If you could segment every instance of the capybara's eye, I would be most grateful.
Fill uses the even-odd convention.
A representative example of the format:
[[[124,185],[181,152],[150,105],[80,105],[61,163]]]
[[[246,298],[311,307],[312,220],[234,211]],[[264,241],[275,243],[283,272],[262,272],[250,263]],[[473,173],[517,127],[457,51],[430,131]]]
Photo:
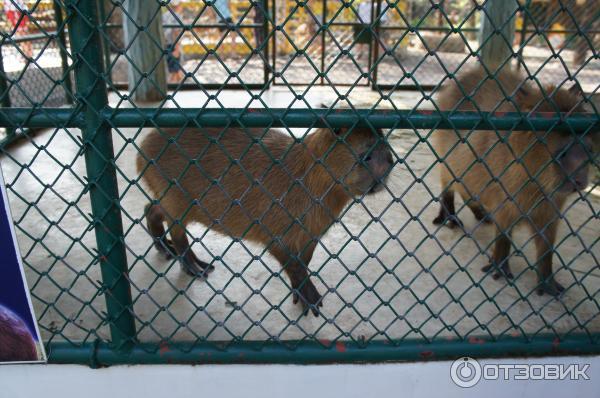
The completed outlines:
[[[365,152],[359,155],[360,159],[364,162],[368,162],[371,161],[372,157],[371,156],[371,152]]]
[[[565,158],[567,154],[567,150],[564,149],[564,148],[560,148],[556,153],[555,152],[554,159],[559,160],[561,160]]]

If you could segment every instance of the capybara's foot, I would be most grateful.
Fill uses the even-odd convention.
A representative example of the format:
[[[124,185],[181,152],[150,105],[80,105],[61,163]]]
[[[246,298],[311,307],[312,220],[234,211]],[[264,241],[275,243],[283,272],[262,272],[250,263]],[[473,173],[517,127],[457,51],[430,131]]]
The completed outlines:
[[[541,296],[545,293],[555,297],[560,295],[565,289],[562,285],[557,282],[554,278],[549,278],[544,281],[540,281],[536,290],[537,294]]]
[[[319,314],[319,310],[318,308],[323,306],[322,300],[321,296],[314,285],[311,280],[307,280],[302,286],[298,288],[294,288],[293,297],[293,303],[296,304],[300,301],[303,308],[303,315],[307,316],[310,309],[316,318]]]
[[[175,248],[171,240],[165,238],[161,238],[163,239],[155,240],[154,245],[157,250],[162,254],[164,255],[166,259],[171,259],[177,256],[177,253]]]
[[[193,277],[203,278],[207,277],[210,273],[214,271],[215,267],[198,259],[193,259],[181,258],[180,262],[182,269],[185,273]]]
[[[497,280],[502,277],[503,277],[507,279],[514,279],[514,276],[510,269],[509,265],[506,263],[502,265],[502,266],[498,268],[498,267],[491,263],[482,268],[482,271],[487,273],[488,272],[492,270],[495,270],[491,277],[495,280]]]
[[[451,229],[458,227],[462,229],[463,228],[463,224],[459,218],[454,214],[447,214],[444,212],[440,212],[440,214],[433,220],[433,224],[438,225],[444,225],[450,228]]]

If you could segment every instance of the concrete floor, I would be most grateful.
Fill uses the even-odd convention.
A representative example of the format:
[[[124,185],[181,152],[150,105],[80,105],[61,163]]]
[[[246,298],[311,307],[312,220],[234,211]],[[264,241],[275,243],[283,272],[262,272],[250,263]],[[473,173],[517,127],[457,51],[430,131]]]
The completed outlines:
[[[235,336],[246,340],[295,339],[310,335],[321,339],[424,338],[488,335],[513,335],[547,333],[600,332],[599,219],[600,197],[592,193],[576,198],[566,208],[555,255],[555,268],[559,268],[557,279],[570,289],[558,300],[534,294],[535,271],[526,264],[534,259],[533,243],[525,229],[519,229],[513,240],[525,255],[512,258],[513,271],[521,275],[512,286],[484,275],[479,269],[488,262],[484,253],[494,236],[490,226],[478,227],[470,212],[460,214],[471,237],[457,231],[430,224],[438,209],[432,199],[439,191],[436,175],[430,168],[434,159],[427,143],[419,141],[413,130],[394,130],[390,142],[397,155],[407,162],[395,167],[386,190],[350,208],[341,221],[325,235],[310,265],[320,276],[313,279],[322,294],[332,287],[336,292],[325,294],[323,317],[301,317],[283,280],[270,277],[280,266],[267,254],[257,261],[252,258],[262,252],[258,245],[235,243],[229,238],[210,232],[192,247],[202,260],[210,261],[213,256],[222,256],[207,281],[191,280],[173,261],[167,261],[151,247],[151,239],[140,222],[147,199],[138,183],[134,163],[136,149],[129,139],[139,142],[147,130],[121,129],[113,133],[133,298],[140,340],[189,339],[232,340]],[[5,178],[9,186],[11,204],[35,309],[45,338],[87,340],[108,337],[108,330],[101,320],[105,311],[104,298],[97,292],[101,277],[98,265],[93,262],[94,235],[89,226],[90,202],[83,192],[85,165],[78,153],[78,129],[47,131],[16,147],[0,159]],[[301,106],[285,88],[275,88],[261,96],[270,107]],[[247,93],[227,91],[218,95],[224,106],[243,106],[252,101]],[[191,91],[178,93],[174,100],[181,106],[204,106],[205,95]],[[313,88],[305,98],[309,104],[331,103],[334,93],[326,88]],[[399,108],[410,108],[420,103],[418,93],[395,93],[391,101]],[[349,98],[355,105],[371,106],[377,95],[369,90],[354,90]],[[190,228],[194,236],[201,236],[205,230],[199,225]],[[118,98],[113,94],[110,99],[115,106]],[[328,253],[338,253],[334,261]],[[371,214],[381,221],[373,223]],[[260,288],[259,296],[251,292]]]

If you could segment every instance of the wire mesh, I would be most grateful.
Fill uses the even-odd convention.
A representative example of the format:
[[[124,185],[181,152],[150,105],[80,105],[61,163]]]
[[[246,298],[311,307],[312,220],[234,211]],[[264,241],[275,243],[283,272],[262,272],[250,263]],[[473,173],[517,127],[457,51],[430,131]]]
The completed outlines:
[[[61,36],[64,25],[58,26],[54,8],[51,1],[43,2],[30,2],[27,15],[20,18],[18,16],[8,17],[13,11],[8,9],[10,2],[6,2],[0,23],[3,33],[3,37],[1,45],[4,70],[4,78],[8,81],[9,99],[12,106],[19,107],[33,107],[41,105],[48,107],[58,107],[72,102],[68,84],[62,84],[70,77],[64,73],[63,56],[66,56],[66,41]]]
[[[599,351],[599,190],[597,84],[596,14],[581,12],[583,2],[516,2],[507,26],[516,26],[510,57],[489,64],[477,54],[490,38],[476,38],[488,2],[350,1],[267,1],[144,2],[144,26],[135,17],[135,0],[95,2],[58,0],[70,40],[61,41],[40,24],[34,10],[49,6],[49,1],[26,2],[25,14],[44,37],[66,53],[56,76],[41,55],[30,57],[10,75],[5,55],[0,126],[22,132],[22,146],[1,149],[1,160],[33,302],[51,361],[91,364],[182,362],[312,362],[493,355]],[[37,69],[53,89],[32,90],[21,104],[13,91],[24,93]],[[3,51],[22,51],[16,30],[3,35]],[[160,94],[160,100],[145,104],[133,98],[147,87]],[[54,91],[74,100],[74,105],[57,109]],[[133,49],[143,41],[146,64]],[[74,73],[76,90],[65,86]],[[46,128],[36,136],[24,128]],[[464,200],[449,201],[454,191]],[[468,81],[473,69],[481,74]]]
[[[7,1],[3,5],[3,12],[0,18],[0,25],[3,34],[0,46],[0,62],[2,74],[2,91],[9,93],[3,95],[3,106],[26,107],[45,106],[50,108],[73,103],[71,77],[67,71],[68,65],[67,43],[64,31],[65,27],[60,10],[54,2],[23,2],[15,3]],[[11,142],[14,135],[21,135],[25,130],[12,131],[1,128],[0,133],[0,142]],[[22,9],[27,10],[25,14],[18,11]]]

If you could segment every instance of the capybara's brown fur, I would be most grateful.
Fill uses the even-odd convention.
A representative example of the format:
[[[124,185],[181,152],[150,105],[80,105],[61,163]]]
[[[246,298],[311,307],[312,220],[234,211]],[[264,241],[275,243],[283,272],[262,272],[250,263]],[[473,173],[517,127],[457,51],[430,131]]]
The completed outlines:
[[[440,159],[440,171],[442,192],[440,213],[433,223],[438,224],[446,223],[450,228],[462,224],[455,215],[454,192],[458,192],[478,220],[495,223],[497,234],[491,262],[483,271],[494,270],[493,276],[496,280],[499,276],[513,277],[508,264],[511,244],[511,228],[523,220],[532,228],[537,251],[538,293],[559,294],[564,288],[553,278],[552,263],[553,247],[562,208],[570,194],[584,189],[587,185],[591,140],[590,136],[555,130],[547,132],[474,131],[438,130],[433,135],[433,146]],[[449,82],[439,93],[437,103],[442,111],[529,112],[583,112],[582,98],[567,90],[547,86],[543,91],[537,86],[526,82],[519,73],[509,70],[500,71],[493,79],[482,68],[475,68]]]
[[[316,316],[322,303],[321,296],[308,277],[308,266],[318,241],[354,196],[360,196],[380,190],[392,165],[392,155],[381,134],[370,129],[357,127],[352,129],[318,129],[303,140],[295,139],[285,132],[274,130],[229,128],[183,129],[154,130],[142,141],[137,161],[138,170],[149,187],[154,201],[147,209],[148,229],[155,239],[156,247],[167,255],[178,255],[185,272],[202,275],[211,271],[213,267],[197,258],[189,246],[185,226],[195,221],[231,237],[261,243],[281,264],[290,278],[295,303],[301,300],[306,314],[310,308]],[[164,225],[166,221],[173,242],[166,239]]]
[[[36,345],[34,340],[24,321],[20,318],[12,311],[4,306],[0,305],[0,362],[9,362],[34,361],[38,359]]]

